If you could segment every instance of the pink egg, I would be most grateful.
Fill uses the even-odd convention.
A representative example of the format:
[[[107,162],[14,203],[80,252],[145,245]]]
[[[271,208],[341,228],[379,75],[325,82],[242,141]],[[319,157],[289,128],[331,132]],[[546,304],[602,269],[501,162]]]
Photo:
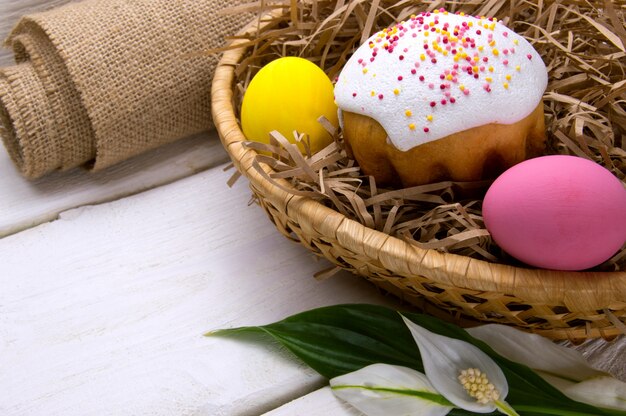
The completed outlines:
[[[611,172],[594,162],[578,157],[555,155],[527,160],[507,170],[490,187],[484,199],[483,210],[485,224],[497,244],[505,251],[522,262],[541,268],[560,270],[581,270],[593,267],[607,260],[626,243],[626,188]]]

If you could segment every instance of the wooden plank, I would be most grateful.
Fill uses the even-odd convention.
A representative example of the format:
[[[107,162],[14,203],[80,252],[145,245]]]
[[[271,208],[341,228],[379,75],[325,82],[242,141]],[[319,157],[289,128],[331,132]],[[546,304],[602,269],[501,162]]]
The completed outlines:
[[[65,172],[56,172],[35,181],[29,181],[23,178],[12,163],[5,148],[0,144],[0,238],[56,218],[60,212],[83,205],[99,203],[116,199],[169,183],[225,162],[229,158],[222,147],[216,132],[213,131],[180,140],[118,164],[101,172],[92,173],[80,168]]]
[[[569,343],[564,344],[581,352],[590,365],[601,370],[609,373],[622,381],[626,382],[626,331],[624,336],[621,336],[610,342],[607,342],[601,339],[595,339],[589,340],[580,345],[576,346]]]
[[[308,416],[313,415],[336,416],[362,416],[361,412],[343,402],[334,395],[329,387],[325,387],[301,397],[274,410],[264,414],[264,416]]]
[[[323,305],[358,302],[383,303],[392,302],[363,280],[344,272],[320,283],[311,276],[328,265],[300,246],[284,238],[273,227],[258,206],[247,206],[251,195],[244,180],[230,190],[225,184],[230,175],[219,167],[134,196],[95,206],[86,206],[61,213],[58,220],[0,239],[0,412],[3,416],[144,415],[250,415],[263,413],[322,386],[322,379],[286,354],[253,341],[203,337],[204,332],[220,328],[269,323],[298,312]]]

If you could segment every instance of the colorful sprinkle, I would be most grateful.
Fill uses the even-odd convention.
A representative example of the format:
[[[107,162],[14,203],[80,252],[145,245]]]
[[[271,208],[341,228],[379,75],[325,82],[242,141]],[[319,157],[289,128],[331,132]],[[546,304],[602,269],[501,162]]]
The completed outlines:
[[[409,122],[422,119],[425,124],[404,122],[412,130],[422,130],[427,133],[435,124],[427,124],[433,122],[435,113],[446,109],[439,106],[454,105],[459,99],[459,105],[470,93],[470,87],[474,90],[472,94],[482,96],[486,93],[497,92],[504,94],[503,90],[508,90],[518,86],[522,79],[513,84],[511,74],[522,70],[516,61],[525,56],[530,60],[535,54],[530,54],[526,44],[516,57],[514,47],[519,43],[515,34],[502,26],[496,26],[497,18],[478,17],[463,21],[440,22],[446,12],[442,9],[415,15],[405,21],[383,30],[375,35],[369,43],[369,49],[365,50],[358,61],[358,69],[367,74],[366,81],[370,82],[378,70],[380,77],[387,76],[392,86],[384,91],[389,102],[392,92],[402,107]],[[409,72],[425,84],[419,85],[419,89],[429,91],[430,96],[424,104],[417,104],[418,98],[405,97],[409,92],[403,83],[405,74],[409,77]],[[400,69],[394,74],[386,75],[377,69],[381,65],[380,58],[392,54],[395,67]],[[383,100],[383,94],[371,90],[371,96]],[[357,92],[345,91],[348,96],[357,97]],[[426,68],[420,69],[420,62],[427,62]],[[438,65],[435,74],[431,65]],[[410,35],[421,40],[410,40]],[[417,105],[422,105],[415,108],[415,113],[410,109]],[[370,88],[381,89],[371,84]]]

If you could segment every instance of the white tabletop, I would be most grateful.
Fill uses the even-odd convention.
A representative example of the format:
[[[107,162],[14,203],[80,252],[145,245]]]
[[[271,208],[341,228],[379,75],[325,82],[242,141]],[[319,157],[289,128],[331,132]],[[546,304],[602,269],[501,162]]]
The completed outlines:
[[[216,137],[194,137],[94,175],[82,170],[55,174],[33,183],[21,179],[3,149],[0,154],[0,228],[4,236],[0,241],[0,405],[1,415],[238,415],[263,413],[319,388],[323,380],[289,356],[272,348],[220,338],[204,338],[203,333],[220,328],[270,323],[306,309],[338,303],[368,302],[393,304],[376,289],[355,276],[343,273],[325,281],[316,281],[312,275],[330,265],[277,233],[261,209],[249,204],[251,193],[242,179],[231,189],[226,184],[233,171],[224,171],[226,157]]]
[[[319,282],[312,275],[331,266],[279,234],[260,208],[250,203],[251,193],[244,178],[230,188],[226,185],[233,169],[225,171],[228,158],[214,132],[182,140],[95,174],[80,169],[55,173],[33,183],[21,178],[2,146],[0,156],[0,416],[209,415],[357,415],[331,395],[322,378],[276,347],[202,335],[219,328],[270,323],[307,309],[339,303],[373,303],[399,307],[398,300],[384,295],[361,278],[344,272]],[[593,341],[581,347],[593,363],[626,380],[626,364],[619,354],[626,352],[626,339],[617,342]],[[0,36],[19,13],[7,13],[8,9],[33,7],[46,2],[0,0]],[[68,2],[50,0],[48,4]],[[0,54],[0,63],[8,59]]]
[[[204,333],[219,328],[270,323],[311,308],[340,303],[372,303],[401,306],[395,299],[385,296],[361,278],[344,272],[322,282],[312,276],[331,265],[279,234],[259,207],[250,203],[251,193],[244,178],[230,188],[226,185],[233,171],[225,170],[227,157],[214,133],[189,138],[94,174],[80,169],[56,173],[32,183],[20,177],[3,148],[0,153],[0,265],[0,414],[17,416],[92,415],[255,415],[267,412],[272,415],[355,414],[325,389],[323,379],[277,348],[255,343],[204,337]],[[613,358],[626,344],[622,339],[619,343],[591,342],[585,347],[600,365],[624,376],[624,362]]]

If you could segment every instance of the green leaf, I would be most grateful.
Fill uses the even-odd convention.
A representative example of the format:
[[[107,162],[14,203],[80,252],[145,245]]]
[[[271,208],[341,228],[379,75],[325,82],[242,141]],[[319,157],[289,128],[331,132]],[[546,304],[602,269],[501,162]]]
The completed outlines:
[[[362,368],[372,363],[384,363],[405,366],[423,372],[420,355],[404,323],[396,317],[396,313],[384,308],[375,308],[359,305],[347,305],[317,309],[299,314],[276,323],[264,326],[215,331],[212,335],[225,335],[237,332],[262,332],[270,335],[279,341],[312,368],[323,376],[330,379]]]
[[[270,335],[321,375],[329,379],[358,370],[371,364],[382,363],[404,366],[424,372],[418,349],[408,329],[396,311],[377,305],[337,305],[304,312],[269,325],[220,330],[206,335],[225,336],[238,333],[262,333]],[[509,393],[506,400],[523,416],[558,415],[567,416],[620,415],[625,416],[626,412],[600,409],[569,399],[527,367],[510,361],[498,355],[486,344],[472,337],[461,328],[427,315],[403,312],[405,317],[433,332],[466,341],[480,348],[499,364],[506,376],[509,386]],[[454,409],[448,414],[452,416],[462,416],[475,414],[461,409]]]

